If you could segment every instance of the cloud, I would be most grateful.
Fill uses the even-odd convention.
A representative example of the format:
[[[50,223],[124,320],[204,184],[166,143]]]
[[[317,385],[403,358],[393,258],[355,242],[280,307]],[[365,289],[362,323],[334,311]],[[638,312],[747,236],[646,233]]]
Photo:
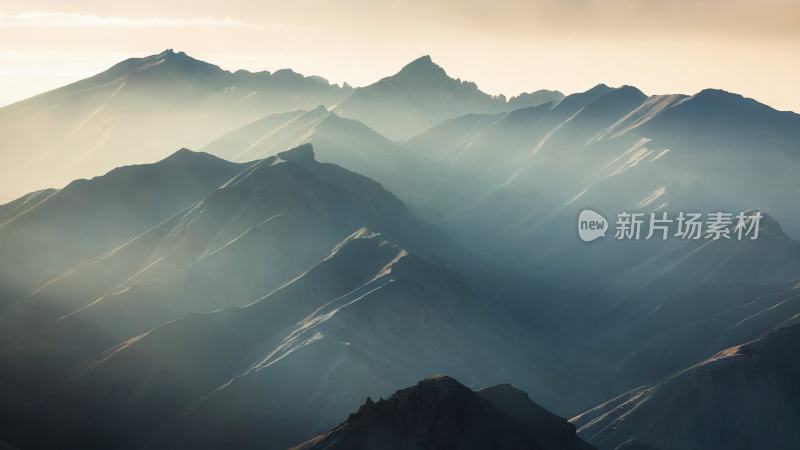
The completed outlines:
[[[209,17],[187,18],[168,18],[162,17],[136,18],[53,12],[47,11],[29,11],[13,14],[0,14],[0,28],[79,28],[102,27],[141,28],[169,28],[192,27],[254,27],[252,25],[229,18],[219,19]]]

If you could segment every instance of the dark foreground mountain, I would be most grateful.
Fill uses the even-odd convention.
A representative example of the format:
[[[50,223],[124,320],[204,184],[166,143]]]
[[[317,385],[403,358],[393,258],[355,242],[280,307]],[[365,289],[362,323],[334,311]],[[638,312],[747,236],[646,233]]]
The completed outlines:
[[[306,77],[287,69],[274,72],[228,72],[215,65],[194,59],[182,52],[168,50],[156,55],[126,60],[97,75],[0,109],[0,171],[0,199],[7,199],[47,186],[59,187],[74,179],[105,172],[118,166],[156,161],[168,155],[169,150],[182,147],[198,148],[223,133],[251,122],[267,114],[339,103],[351,93],[350,89],[330,84],[320,77]]]
[[[649,443],[665,450],[696,450],[721,449],[732,450],[767,449],[784,450],[795,449],[800,441],[800,429],[796,426],[800,421],[800,361],[797,357],[800,352],[800,325],[793,325],[753,342],[729,348],[706,360],[655,384],[637,389],[610,401],[572,419],[579,428],[580,436],[602,449],[611,449],[633,438]]]
[[[475,392],[447,376],[437,376],[420,381],[414,386],[398,391],[388,398],[374,402],[370,399],[343,423],[331,430],[294,448],[294,450],[365,450],[370,449],[403,450],[486,449],[509,450],[535,449],[546,450],[589,450],[593,448],[576,436],[574,427],[565,420],[549,413],[528,399],[526,394],[507,385],[490,388]]]

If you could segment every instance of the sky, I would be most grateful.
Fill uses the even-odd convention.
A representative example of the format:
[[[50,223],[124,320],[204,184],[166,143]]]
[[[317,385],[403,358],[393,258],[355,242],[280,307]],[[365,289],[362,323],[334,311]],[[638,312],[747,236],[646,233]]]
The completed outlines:
[[[710,87],[728,90],[756,99],[778,109],[800,111],[800,0],[742,0],[459,0],[327,0],[260,1],[150,0],[109,2],[105,0],[0,0],[0,102],[1,106],[95,74],[128,57],[146,56],[171,48],[228,69],[275,70],[288,67],[307,75],[320,75],[333,82],[362,86],[393,73],[418,56],[428,54],[452,76],[476,82],[486,93],[511,95],[539,89],[557,89],[567,93],[582,91],[602,82],[614,86],[635,85],[648,94],[691,93]]]

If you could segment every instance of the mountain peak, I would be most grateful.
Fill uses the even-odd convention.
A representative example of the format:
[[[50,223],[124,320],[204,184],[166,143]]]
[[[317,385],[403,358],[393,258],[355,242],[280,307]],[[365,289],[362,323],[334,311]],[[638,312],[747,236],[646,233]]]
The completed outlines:
[[[95,77],[101,76],[112,77],[148,74],[168,72],[189,73],[193,75],[202,74],[214,76],[226,73],[218,66],[194,58],[181,51],[176,53],[172,48],[164,50],[160,53],[138,58],[129,58],[113,66],[108,70],[97,75]]]
[[[422,64],[435,65],[432,60],[431,56],[426,54],[426,55],[421,56],[411,62],[406,66],[410,65],[417,64]]]
[[[521,423],[512,415],[449,376],[438,375],[425,379],[410,387],[397,391],[387,399],[375,402],[368,400],[341,425],[295,448],[304,450],[372,448],[397,449],[450,448],[477,449],[487,448],[504,449],[532,448],[574,450],[588,450],[592,448],[575,436],[574,427],[568,426],[569,433],[564,432],[565,421],[553,430],[545,424],[540,428]]]
[[[613,89],[606,84],[604,83],[599,83],[588,90],[584,92],[586,93],[605,92]]]
[[[190,164],[194,162],[205,161],[222,161],[227,162],[227,161],[205,152],[194,151],[184,147],[176,151],[170,155],[154,164]]]
[[[447,77],[447,75],[443,68],[433,62],[433,61],[429,55],[424,55],[412,61],[403,67],[395,76],[442,76]]]
[[[773,109],[767,105],[763,105],[755,100],[736,93],[730,92],[722,89],[710,88],[706,88],[694,95],[689,99],[701,103],[719,107],[740,107],[766,109]]]
[[[306,143],[291,149],[277,154],[282,160],[300,163],[315,162],[315,155],[312,144]]]
[[[212,65],[203,61],[195,59],[182,51],[177,51],[177,52],[173,49],[169,48],[158,54],[149,56],[144,59],[147,60],[161,60],[173,62],[192,63],[199,63],[203,64]]]

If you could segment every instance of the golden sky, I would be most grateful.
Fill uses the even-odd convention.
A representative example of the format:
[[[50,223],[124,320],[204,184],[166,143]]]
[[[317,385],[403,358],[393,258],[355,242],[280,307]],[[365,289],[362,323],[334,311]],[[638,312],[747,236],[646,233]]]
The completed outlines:
[[[542,88],[559,89],[566,93],[581,91],[601,82],[611,85],[632,84],[649,94],[693,93],[707,87],[721,88],[755,98],[778,109],[800,111],[800,0],[666,0],[541,0],[391,1],[370,0],[192,1],[142,0],[135,2],[36,0],[0,0],[0,106],[102,71],[123,58],[153,54],[171,47],[228,69],[271,70],[290,67],[302,73],[320,75],[332,81],[364,85],[397,71],[402,65],[423,54],[429,54],[453,76],[474,81],[487,93],[513,95]]]

